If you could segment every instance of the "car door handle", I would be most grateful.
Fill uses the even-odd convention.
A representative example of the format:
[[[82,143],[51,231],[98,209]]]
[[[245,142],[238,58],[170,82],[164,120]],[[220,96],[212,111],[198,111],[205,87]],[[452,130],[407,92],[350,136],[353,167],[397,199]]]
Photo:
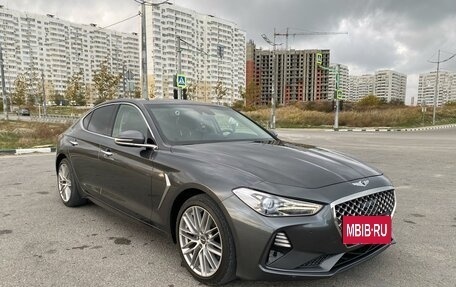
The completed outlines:
[[[78,144],[79,143],[75,140],[69,140],[69,143],[73,146],[77,146]]]
[[[101,150],[101,151],[105,157],[110,157],[114,154],[108,149],[106,150]]]

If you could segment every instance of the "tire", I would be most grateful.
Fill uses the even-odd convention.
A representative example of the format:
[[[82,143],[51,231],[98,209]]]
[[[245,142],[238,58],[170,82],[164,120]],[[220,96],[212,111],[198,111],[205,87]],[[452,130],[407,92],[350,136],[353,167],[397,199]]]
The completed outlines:
[[[87,200],[81,197],[79,191],[77,183],[73,174],[71,166],[66,158],[59,163],[59,167],[57,173],[57,186],[59,193],[61,199],[64,204],[69,207],[74,207],[86,204]]]
[[[177,218],[176,227],[177,243],[183,264],[190,273],[199,281],[208,285],[221,285],[229,282],[235,279],[236,264],[235,247],[233,237],[225,218],[222,212],[215,202],[207,195],[198,195],[189,199],[182,205]]]

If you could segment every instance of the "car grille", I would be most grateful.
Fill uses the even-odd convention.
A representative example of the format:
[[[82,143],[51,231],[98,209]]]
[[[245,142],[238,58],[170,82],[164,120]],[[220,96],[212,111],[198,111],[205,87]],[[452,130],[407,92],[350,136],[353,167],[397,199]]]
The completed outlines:
[[[341,230],[343,216],[363,216],[386,215],[392,215],[395,205],[395,197],[394,190],[388,190],[386,191],[380,192],[360,197],[335,205],[334,209],[337,222],[339,229]]]

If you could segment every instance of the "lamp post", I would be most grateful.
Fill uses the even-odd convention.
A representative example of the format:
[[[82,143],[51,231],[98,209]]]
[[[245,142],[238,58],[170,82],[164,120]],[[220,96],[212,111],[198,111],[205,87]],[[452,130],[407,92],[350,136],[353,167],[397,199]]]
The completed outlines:
[[[339,128],[339,116],[340,104],[340,100],[342,96],[340,89],[340,66],[338,63],[335,68],[326,67],[322,65],[321,60],[319,63],[318,60],[318,53],[317,55],[317,63],[321,69],[326,70],[330,72],[335,74],[335,87],[334,98],[336,103],[336,107],[334,123],[334,130],[338,130]]]
[[[272,68],[273,72],[272,79],[272,85],[271,90],[272,94],[271,101],[271,113],[270,126],[271,130],[276,128],[276,116],[277,94],[276,84],[277,80],[277,75],[276,54],[276,46],[282,45],[284,43],[277,44],[276,41],[276,32],[274,28],[274,34],[273,41],[272,41],[264,34],[261,35],[264,40],[270,45],[273,47],[272,58]]]
[[[140,1],[141,0],[134,0],[141,5],[141,62],[142,84],[142,97],[147,100],[149,98],[148,93],[148,89],[147,66],[147,51],[146,30],[146,5],[148,6],[157,7],[168,2],[167,0],[159,3],[150,3],[144,0]]]

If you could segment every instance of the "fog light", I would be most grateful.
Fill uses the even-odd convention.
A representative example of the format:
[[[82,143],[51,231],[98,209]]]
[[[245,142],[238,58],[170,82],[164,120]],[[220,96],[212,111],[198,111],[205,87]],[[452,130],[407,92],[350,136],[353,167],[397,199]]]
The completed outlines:
[[[273,243],[270,250],[268,256],[267,264],[271,264],[272,263],[287,253],[292,249],[292,246],[288,238],[284,232],[279,232],[275,235]]]

